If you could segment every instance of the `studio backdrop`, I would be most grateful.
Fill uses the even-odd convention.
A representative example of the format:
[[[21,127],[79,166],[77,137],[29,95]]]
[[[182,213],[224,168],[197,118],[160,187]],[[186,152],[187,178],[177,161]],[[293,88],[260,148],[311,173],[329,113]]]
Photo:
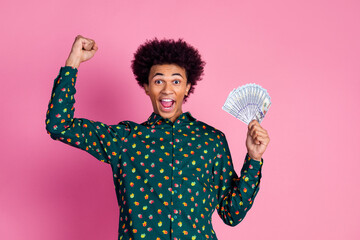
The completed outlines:
[[[256,83],[268,90],[273,104],[261,125],[269,132],[271,141],[264,155],[263,173],[258,194],[251,209],[243,221],[235,227],[225,225],[215,211],[212,220],[218,239],[295,239],[360,239],[360,202],[358,170],[360,166],[359,147],[360,121],[359,100],[360,80],[359,41],[360,5],[358,1],[343,0],[281,1],[167,1],[163,0],[105,1],[43,1],[14,1],[0,2],[1,56],[0,60],[1,86],[1,147],[2,155],[0,163],[0,239],[9,240],[32,239],[40,240],[87,239],[116,239],[119,215],[110,165],[98,161],[88,153],[51,139],[45,128],[45,117],[54,81],[69,54],[73,41],[78,34],[95,40],[99,48],[93,59],[80,65],[76,86],[75,117],[113,124],[126,120],[144,122],[152,112],[150,99],[136,82],[130,68],[134,53],[139,45],[152,38],[182,38],[199,50],[205,62],[205,74],[183,107],[184,111],[224,132],[228,140],[235,170],[239,175],[246,151],[245,142],[248,126],[221,109],[230,91],[247,83]]]

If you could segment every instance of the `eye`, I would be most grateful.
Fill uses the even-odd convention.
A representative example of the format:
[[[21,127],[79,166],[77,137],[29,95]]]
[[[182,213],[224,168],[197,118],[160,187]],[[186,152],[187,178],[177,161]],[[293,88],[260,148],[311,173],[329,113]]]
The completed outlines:
[[[180,80],[174,80],[174,82],[173,80],[174,84],[180,84]]]
[[[155,80],[155,84],[161,84],[162,82],[162,80]]]

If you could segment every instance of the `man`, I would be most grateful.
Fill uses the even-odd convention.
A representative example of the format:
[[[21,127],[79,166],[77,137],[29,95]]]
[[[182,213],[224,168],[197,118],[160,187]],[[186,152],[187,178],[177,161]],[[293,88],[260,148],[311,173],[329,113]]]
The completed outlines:
[[[98,159],[111,165],[117,198],[120,211],[119,218],[118,239],[170,239],[174,240],[187,239],[217,239],[211,223],[212,212],[216,209],[223,222],[233,227],[243,219],[250,208],[258,191],[263,160],[262,156],[269,142],[269,135],[255,119],[249,124],[246,145],[248,151],[239,178],[234,169],[225,135],[220,131],[196,119],[188,112],[182,113],[182,104],[194,90],[197,81],[201,79],[204,64],[198,51],[182,40],[156,40],[148,41],[139,47],[132,62],[132,69],[139,84],[150,98],[153,108],[153,112],[147,121],[140,124],[130,121],[123,121],[116,125],[109,125],[82,118],[73,118],[75,86],[78,69],[81,63],[93,57],[98,48],[94,40],[78,35],[75,40],[66,63],[55,80],[51,98],[46,116],[46,129],[52,138],[86,151]]]

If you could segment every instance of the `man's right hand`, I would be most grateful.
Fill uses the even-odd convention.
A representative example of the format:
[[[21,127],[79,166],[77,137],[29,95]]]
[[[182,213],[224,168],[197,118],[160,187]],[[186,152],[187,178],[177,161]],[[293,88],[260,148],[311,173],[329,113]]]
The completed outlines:
[[[79,68],[80,63],[88,60],[92,58],[97,50],[98,50],[98,47],[94,40],[78,35],[75,39],[71,51],[67,60],[66,61],[65,66],[70,66],[75,68]]]

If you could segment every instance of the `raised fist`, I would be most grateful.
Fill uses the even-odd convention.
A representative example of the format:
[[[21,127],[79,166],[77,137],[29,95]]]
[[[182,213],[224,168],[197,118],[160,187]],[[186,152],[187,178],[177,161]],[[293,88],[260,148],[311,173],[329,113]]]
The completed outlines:
[[[74,43],[73,43],[71,51],[67,60],[65,66],[70,66],[76,68],[78,68],[81,62],[87,61],[93,57],[95,53],[98,49],[98,47],[94,40],[78,35],[75,39]]]

